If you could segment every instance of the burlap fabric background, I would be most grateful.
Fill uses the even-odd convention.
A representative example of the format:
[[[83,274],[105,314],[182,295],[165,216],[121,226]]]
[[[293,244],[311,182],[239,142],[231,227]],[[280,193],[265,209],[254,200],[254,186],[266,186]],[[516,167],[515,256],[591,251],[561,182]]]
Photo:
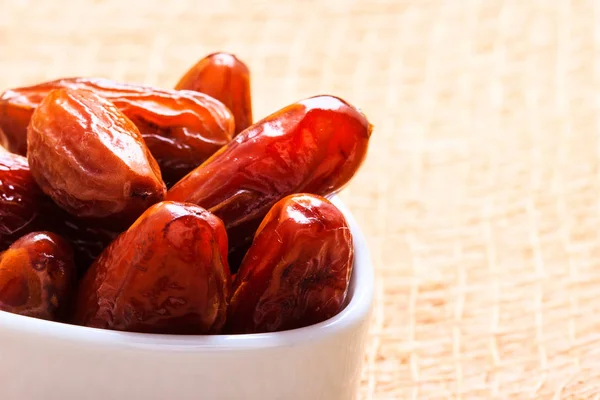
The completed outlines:
[[[600,153],[599,132],[600,4],[592,1],[453,0],[445,1],[245,1],[139,0],[54,1],[0,0],[0,89],[68,75],[94,75],[171,87],[191,64],[210,51],[225,50],[237,53],[252,69],[256,118],[299,99],[322,92],[334,93],[363,108],[376,127],[367,163],[343,195],[369,238],[378,278],[376,306],[361,391],[362,399],[493,398],[600,398]]]

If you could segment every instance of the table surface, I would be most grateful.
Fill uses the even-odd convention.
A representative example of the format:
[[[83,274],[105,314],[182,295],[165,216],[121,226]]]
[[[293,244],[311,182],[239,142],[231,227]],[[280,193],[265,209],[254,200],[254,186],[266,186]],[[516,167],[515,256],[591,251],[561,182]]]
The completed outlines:
[[[440,398],[593,398],[600,393],[600,257],[599,80],[600,4],[592,1],[465,0],[461,1],[282,1],[103,0],[66,0],[62,1],[0,0],[0,89],[66,76],[87,75],[172,87],[187,68],[209,52],[224,50],[236,53],[252,68],[254,113],[258,119],[298,99],[322,93],[336,94],[361,107],[375,126],[368,161],[342,196],[362,225],[370,243],[377,274],[375,310],[360,393],[361,399]]]

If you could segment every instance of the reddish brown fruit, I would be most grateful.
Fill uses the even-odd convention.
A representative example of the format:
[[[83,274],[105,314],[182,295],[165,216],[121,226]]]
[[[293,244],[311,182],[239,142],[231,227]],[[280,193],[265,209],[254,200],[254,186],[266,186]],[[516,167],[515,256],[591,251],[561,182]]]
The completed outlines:
[[[4,252],[0,254],[0,310],[28,316],[50,320],[62,320],[65,316],[70,298],[73,293],[75,282],[75,266],[73,260],[73,253],[69,243],[57,235],[47,232],[35,232],[27,235],[18,240]]]
[[[227,236],[221,221],[209,212],[195,205],[170,202],[161,202],[148,209],[127,231],[122,234],[105,250],[88,271],[81,283],[76,306],[75,323],[86,326],[117,330],[154,333],[193,334],[218,333],[225,322],[227,300],[230,289],[230,275],[227,263]]]
[[[270,210],[261,225],[235,279],[228,314],[227,330],[233,333],[256,333],[286,330],[307,326],[326,320],[337,314],[344,306],[353,265],[353,246],[351,233],[343,215],[334,205],[323,197],[305,194],[297,194],[282,199]]]
[[[277,112],[247,129],[229,144],[171,188],[166,196],[168,200],[194,203],[209,210],[222,219],[227,229],[230,245],[230,265],[234,271],[248,248],[256,229],[270,208],[280,199],[291,194],[301,192],[329,195],[339,190],[349,181],[359,168],[366,154],[371,130],[371,126],[364,115],[343,100],[330,96],[318,96],[296,103]]]
[[[87,218],[106,218],[114,224],[125,226],[132,222],[149,206],[163,199],[166,191],[158,165],[150,153],[135,125],[110,102],[91,92],[82,90],[59,89],[49,93],[33,115],[28,130],[28,159],[31,172],[41,189],[62,208],[75,216]]]
[[[151,152],[159,164],[163,173],[163,178],[167,184],[174,183],[201,163],[221,147],[230,141],[234,131],[234,120],[230,111],[220,102],[205,94],[192,91],[163,90],[141,85],[123,84],[105,79],[83,78],[68,78],[6,91],[0,97],[0,128],[5,130],[8,150],[25,156],[27,150],[26,137],[26,130],[34,111],[51,90],[65,88],[76,90],[89,90],[109,100],[137,126]]]
[[[176,89],[185,89],[204,93],[220,101],[230,109],[235,119],[235,134],[239,133],[252,124],[252,113],[250,79],[250,73],[248,68],[245,64],[232,54],[226,53],[214,53],[202,59],[187,72],[176,85]]]

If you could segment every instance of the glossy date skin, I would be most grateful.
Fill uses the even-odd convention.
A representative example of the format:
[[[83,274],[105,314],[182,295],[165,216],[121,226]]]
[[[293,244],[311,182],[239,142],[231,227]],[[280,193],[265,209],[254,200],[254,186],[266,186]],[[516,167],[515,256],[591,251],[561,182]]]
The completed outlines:
[[[319,196],[304,194],[295,194],[280,200],[268,213],[261,225],[235,279],[228,311],[227,331],[231,333],[260,333],[287,330],[311,325],[328,319],[339,313],[344,306],[353,265],[353,244],[350,230],[342,213],[329,201]]]
[[[229,53],[220,52],[211,54],[202,59],[189,70],[181,79],[175,87],[179,90],[191,90],[204,93],[220,101],[232,111],[235,121],[235,135],[252,125],[252,115],[250,73],[248,67],[234,55]]]
[[[64,320],[69,306],[69,301],[74,292],[75,280],[75,267],[73,259],[73,253],[69,243],[59,236],[48,232],[33,232],[19,239],[4,252],[0,254],[0,310],[27,316],[56,321]]]
[[[161,167],[163,178],[168,185],[174,183],[231,140],[234,132],[234,117],[224,104],[205,94],[192,91],[164,90],[142,85],[126,84],[98,78],[66,78],[36,85],[9,90],[0,95],[0,129],[4,129],[8,150],[25,156],[27,150],[26,137],[26,130],[33,113],[49,92],[55,89],[66,88],[76,90],[89,90],[109,100],[137,126],[151,152]]]
[[[167,194],[167,200],[195,203],[209,210],[223,220],[228,233],[230,245],[230,266],[235,273],[245,253],[260,222],[269,210],[277,201],[290,194],[304,192],[327,196],[340,190],[358,170],[366,154],[372,128],[364,115],[343,100],[330,96],[317,96],[293,104],[275,113],[245,130],[226,146],[172,187]]]
[[[224,325],[231,280],[227,259],[227,237],[222,222],[209,212],[195,205],[170,202],[161,202],[151,207],[125,232],[118,237],[98,258],[87,273],[80,284],[74,322],[85,326],[115,330],[150,333],[195,334],[218,333]]]
[[[57,205],[73,215],[84,218],[106,219],[116,226],[126,226],[131,223],[149,206],[163,199],[166,191],[158,165],[150,153],[135,125],[110,102],[92,92],[82,90],[58,89],[50,92],[33,114],[28,130],[28,160],[32,175],[44,193],[51,197]]]

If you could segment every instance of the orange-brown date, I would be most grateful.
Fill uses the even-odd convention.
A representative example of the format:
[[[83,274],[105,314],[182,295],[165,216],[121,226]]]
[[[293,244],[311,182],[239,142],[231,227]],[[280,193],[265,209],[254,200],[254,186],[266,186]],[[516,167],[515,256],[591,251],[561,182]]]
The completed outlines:
[[[27,316],[50,320],[63,320],[69,308],[70,297],[74,294],[75,284],[75,267],[73,259],[73,253],[69,243],[57,235],[47,232],[33,232],[19,239],[0,255],[0,310]]]
[[[137,126],[151,152],[161,167],[163,178],[169,185],[175,182],[201,163],[221,147],[230,141],[234,131],[234,117],[224,104],[205,94],[192,91],[164,90],[142,85],[126,84],[98,78],[66,78],[31,86],[8,90],[0,96],[0,129],[3,129],[7,140],[7,150],[23,155],[27,152],[26,129],[34,111],[51,90],[63,88],[78,90],[89,90],[109,100]]]
[[[220,52],[211,54],[202,59],[187,72],[176,85],[176,89],[192,90],[204,93],[220,101],[230,109],[235,119],[235,135],[252,125],[252,113],[250,79],[250,73],[248,67],[233,54]]]
[[[218,333],[224,325],[231,280],[227,260],[227,236],[222,222],[209,212],[195,205],[171,202],[161,202],[151,207],[125,232],[106,248],[90,268],[80,284],[74,322],[84,326],[126,331],[153,333],[194,334]]]
[[[326,320],[340,312],[344,305],[353,265],[353,245],[351,233],[343,215],[331,202],[319,196],[304,194],[297,194],[286,197],[274,205],[261,224],[236,276],[228,311],[227,331],[233,333],[256,333],[286,330],[307,326]]]
[[[115,226],[126,226],[133,221],[149,206],[163,199],[166,191],[158,165],[150,153],[135,125],[110,102],[92,92],[84,90],[58,89],[50,92],[33,114],[28,130],[28,160],[32,175],[42,190],[62,208],[73,215],[85,218],[105,219]]]
[[[230,246],[230,266],[234,272],[249,246],[256,229],[267,212],[278,200],[293,193],[304,192],[326,196],[340,190],[355,174],[365,157],[372,128],[364,115],[343,100],[330,96],[316,96],[291,105],[254,124],[236,137],[226,146],[172,187],[167,194],[167,200],[195,203],[209,210],[222,219],[227,229]]]

